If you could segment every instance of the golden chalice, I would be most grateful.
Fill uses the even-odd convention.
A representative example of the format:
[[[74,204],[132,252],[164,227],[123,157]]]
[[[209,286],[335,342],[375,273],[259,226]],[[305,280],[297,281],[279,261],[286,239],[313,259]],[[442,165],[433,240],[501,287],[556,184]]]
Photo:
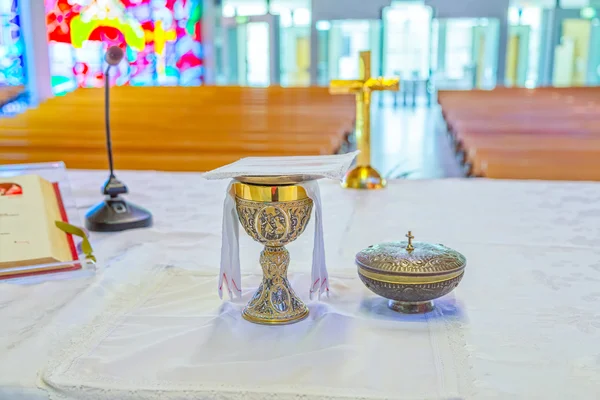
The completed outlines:
[[[234,185],[236,195],[235,200],[239,220],[245,231],[256,241],[265,246],[260,255],[260,262],[263,272],[263,279],[257,291],[243,311],[243,317],[248,321],[261,324],[288,324],[300,321],[308,316],[309,310],[292,289],[286,275],[290,259],[289,253],[285,246],[300,236],[310,220],[313,204],[303,187],[297,185],[302,179],[286,179],[282,177],[256,177],[254,178],[239,178]]]

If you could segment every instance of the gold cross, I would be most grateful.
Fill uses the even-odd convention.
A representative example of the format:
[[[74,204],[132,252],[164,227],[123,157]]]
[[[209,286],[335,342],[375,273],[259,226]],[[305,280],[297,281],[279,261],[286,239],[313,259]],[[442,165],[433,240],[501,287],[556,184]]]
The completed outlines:
[[[357,158],[357,166],[349,172],[344,179],[343,186],[348,188],[363,189],[377,189],[385,187],[385,181],[377,171],[371,167],[371,143],[370,139],[371,125],[370,119],[371,95],[372,91],[399,91],[399,80],[394,78],[371,78],[371,51],[364,51],[360,53],[359,70],[359,78],[355,80],[331,80],[330,85],[330,94],[356,94],[356,125],[355,132],[358,148],[361,152]]]
[[[408,244],[406,249],[407,251],[411,251],[414,250],[414,247],[412,243],[412,239],[414,239],[414,236],[413,236],[411,231],[409,231],[407,235],[405,235],[408,239]]]

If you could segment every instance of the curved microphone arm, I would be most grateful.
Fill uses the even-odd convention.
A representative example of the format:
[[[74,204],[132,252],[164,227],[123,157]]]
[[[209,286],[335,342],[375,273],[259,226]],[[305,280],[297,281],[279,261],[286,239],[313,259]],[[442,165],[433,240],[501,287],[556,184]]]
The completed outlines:
[[[106,144],[110,175],[103,188],[103,194],[110,196],[112,199],[122,194],[126,194],[128,190],[125,184],[116,178],[114,171],[113,153],[110,120],[110,73],[111,67],[115,64],[109,64],[105,72],[105,83],[104,87],[105,91],[105,124]]]
[[[110,174],[109,178],[115,178],[114,171],[113,158],[112,143],[110,127],[110,70],[112,66],[108,64],[105,74],[105,122],[106,144],[107,149],[109,166]]]

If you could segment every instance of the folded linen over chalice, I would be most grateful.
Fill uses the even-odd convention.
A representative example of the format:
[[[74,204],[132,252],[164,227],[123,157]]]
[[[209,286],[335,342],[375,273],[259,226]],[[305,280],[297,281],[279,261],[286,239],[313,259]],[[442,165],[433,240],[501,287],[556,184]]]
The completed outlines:
[[[243,317],[252,322],[264,324],[287,324],[297,322],[308,316],[308,309],[290,286],[287,275],[290,258],[285,246],[301,235],[310,219],[313,207],[315,211],[315,227],[310,298],[315,294],[320,295],[329,290],[323,235],[322,210],[318,179],[325,178],[341,180],[344,176],[358,152],[343,155],[295,157],[255,157],[247,158],[204,174],[205,179],[231,179],[225,198],[224,205],[220,274],[218,290],[221,298],[224,285],[232,298],[241,296],[241,276],[239,252],[239,221],[248,235],[265,246],[260,256],[263,278],[259,288],[243,311]]]

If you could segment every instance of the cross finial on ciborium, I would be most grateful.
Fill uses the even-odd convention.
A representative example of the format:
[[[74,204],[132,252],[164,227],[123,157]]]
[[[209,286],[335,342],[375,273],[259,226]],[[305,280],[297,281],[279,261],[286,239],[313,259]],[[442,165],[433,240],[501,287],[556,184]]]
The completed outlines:
[[[412,235],[412,231],[408,231],[408,233],[409,234],[405,235],[408,239],[408,244],[406,248],[406,250],[410,252],[410,251],[414,250],[414,247],[412,243],[412,239],[414,239],[414,236]]]
[[[356,94],[356,125],[355,132],[358,148],[360,152],[357,158],[357,165],[347,173],[342,184],[345,188],[362,189],[379,189],[385,187],[386,181],[371,165],[370,149],[371,145],[370,138],[371,125],[370,120],[371,92],[376,91],[399,91],[399,80],[392,78],[371,78],[371,51],[364,51],[360,53],[359,67],[359,78],[355,80],[331,80],[330,85],[330,94]]]

